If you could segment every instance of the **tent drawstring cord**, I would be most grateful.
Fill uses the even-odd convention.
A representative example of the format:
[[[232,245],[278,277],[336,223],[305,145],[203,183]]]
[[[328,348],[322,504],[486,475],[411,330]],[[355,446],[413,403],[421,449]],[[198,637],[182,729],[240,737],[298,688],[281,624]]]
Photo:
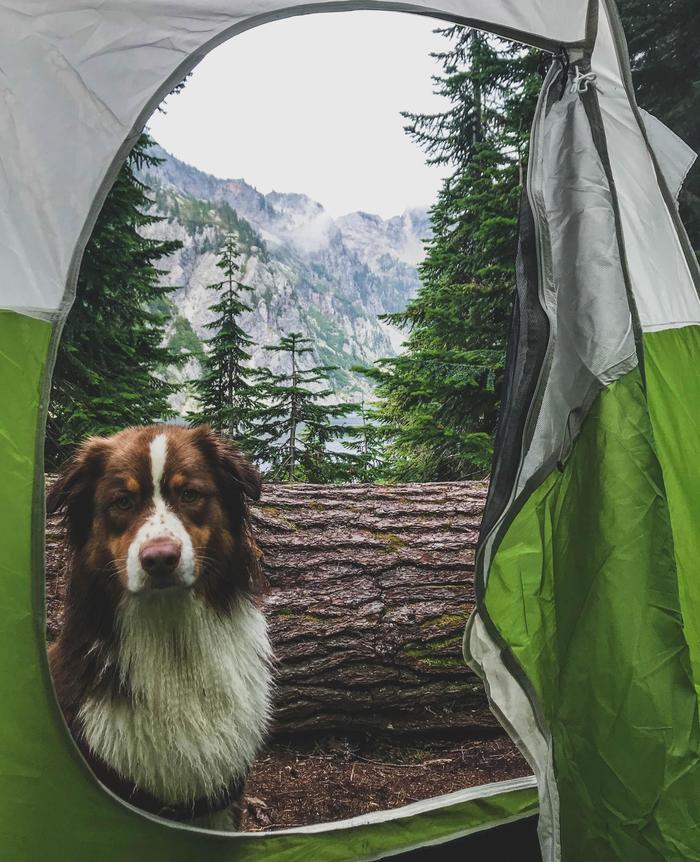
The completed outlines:
[[[570,90],[571,94],[588,92],[589,84],[595,85],[597,77],[596,73],[590,71],[583,73],[578,65],[575,68],[575,76],[572,82]]]

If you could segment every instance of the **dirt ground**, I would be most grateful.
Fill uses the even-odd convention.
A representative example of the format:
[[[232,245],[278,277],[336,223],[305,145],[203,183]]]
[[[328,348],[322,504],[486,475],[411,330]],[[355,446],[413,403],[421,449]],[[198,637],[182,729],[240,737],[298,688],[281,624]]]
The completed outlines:
[[[360,741],[337,737],[318,739],[289,739],[273,743],[257,761],[246,785],[244,830],[259,831],[331,821],[391,808],[469,787],[531,774],[529,768],[511,741],[502,735],[490,738],[459,741],[447,739],[419,740],[370,738]]]

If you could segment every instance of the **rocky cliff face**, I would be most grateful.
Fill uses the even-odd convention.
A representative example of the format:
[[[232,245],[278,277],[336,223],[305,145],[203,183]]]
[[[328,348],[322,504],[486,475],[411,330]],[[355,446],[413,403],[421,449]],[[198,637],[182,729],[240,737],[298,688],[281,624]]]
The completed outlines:
[[[242,255],[241,281],[253,289],[246,299],[253,309],[241,321],[255,342],[252,363],[276,368],[280,355],[263,350],[265,345],[275,343],[283,333],[299,330],[315,342],[315,360],[340,367],[332,379],[338,398],[354,398],[368,387],[366,380],[350,370],[355,363],[369,364],[379,357],[395,355],[401,341],[401,333],[377,318],[380,314],[401,310],[419,287],[416,267],[423,254],[423,240],[429,237],[430,225],[426,210],[413,209],[388,220],[359,211],[334,220],[321,205],[302,194],[271,193],[264,195],[242,180],[219,179],[198,170],[155,148],[163,163],[144,172],[142,179],[151,187],[155,210],[164,220],[148,229],[150,236],[180,240],[184,247],[164,263],[167,283],[176,285],[169,336],[176,346],[193,350],[207,334],[206,325],[211,319],[209,308],[215,295],[205,286],[222,278],[215,262],[224,236],[229,229],[238,234]],[[196,362],[180,372],[185,377],[197,375]],[[186,408],[181,397],[176,406]]]

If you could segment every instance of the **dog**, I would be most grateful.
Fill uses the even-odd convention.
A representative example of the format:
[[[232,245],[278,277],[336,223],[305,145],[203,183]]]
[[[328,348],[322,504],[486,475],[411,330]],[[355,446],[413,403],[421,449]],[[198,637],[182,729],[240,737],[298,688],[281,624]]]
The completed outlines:
[[[261,481],[258,471],[232,446],[205,427],[153,426],[131,427],[109,438],[91,437],[82,444],[47,494],[47,512],[62,514],[70,553],[63,630],[48,655],[57,698],[73,737],[97,777],[108,788],[137,807],[166,818],[218,829],[239,829],[244,780],[265,738],[270,714],[272,654],[264,616],[254,601],[261,582],[259,555],[251,530],[247,501],[260,499]]]

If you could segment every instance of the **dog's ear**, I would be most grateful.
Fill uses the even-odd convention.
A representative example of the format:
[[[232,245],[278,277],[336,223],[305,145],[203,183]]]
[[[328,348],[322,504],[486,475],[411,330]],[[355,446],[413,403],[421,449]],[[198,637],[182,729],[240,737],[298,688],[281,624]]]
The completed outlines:
[[[234,444],[216,434],[208,426],[199,426],[191,430],[194,440],[211,465],[232,532],[236,538],[235,551],[236,558],[230,571],[240,587],[249,593],[259,592],[265,584],[260,563],[260,553],[253,534],[248,505],[249,500],[258,501],[261,495],[262,483],[260,473]]]
[[[239,449],[228,442],[219,439],[217,447],[220,467],[230,480],[239,486],[247,498],[256,502],[260,499],[262,488],[262,479],[258,468],[254,465],[241,453]]]
[[[240,498],[244,496],[251,500],[256,501],[260,499],[262,484],[260,472],[233,443],[220,437],[207,426],[198,426],[193,432],[197,441],[215,470],[218,483],[223,494],[226,499],[232,496]]]
[[[105,438],[94,437],[86,439],[74,454],[64,464],[57,479],[49,489],[46,498],[46,514],[60,514],[63,518],[69,542],[73,548],[80,548],[88,538],[93,515],[94,501],[94,487],[102,467],[109,444]]]

